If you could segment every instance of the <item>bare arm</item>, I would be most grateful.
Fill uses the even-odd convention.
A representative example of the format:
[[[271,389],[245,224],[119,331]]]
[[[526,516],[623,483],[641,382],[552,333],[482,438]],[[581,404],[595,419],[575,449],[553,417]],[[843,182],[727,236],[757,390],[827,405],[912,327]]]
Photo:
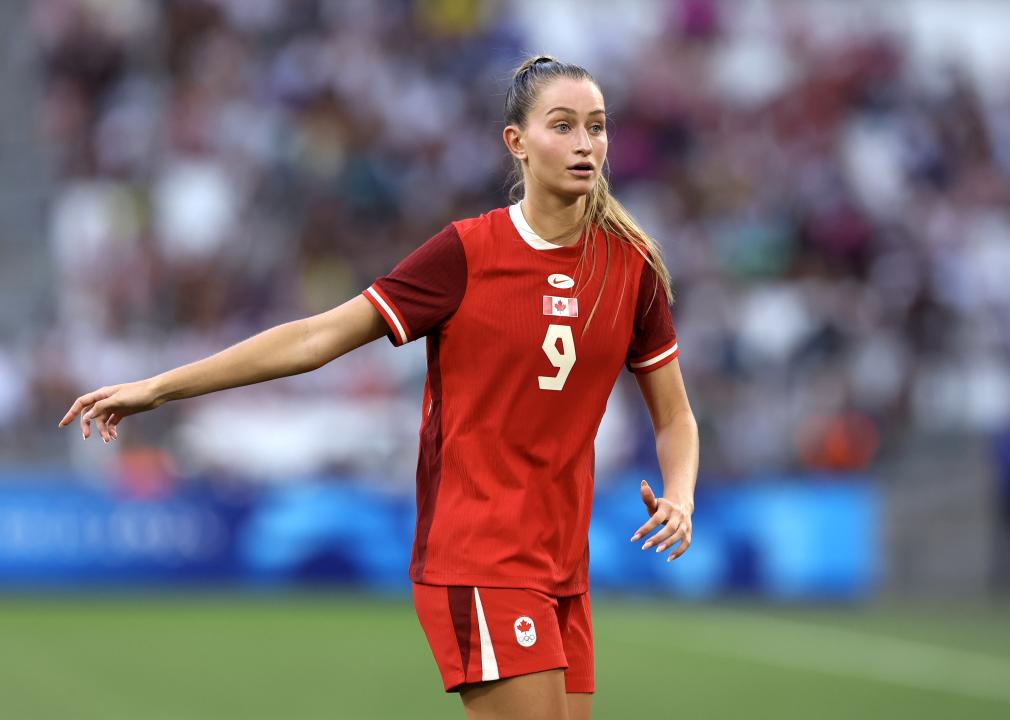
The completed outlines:
[[[678,359],[653,372],[636,376],[643,396],[650,413],[655,433],[657,454],[664,484],[662,497],[676,503],[682,503],[693,511],[694,503],[694,492],[698,467],[699,445],[697,425],[687,397]]]
[[[660,553],[680,540],[681,546],[671,554],[668,560],[678,557],[689,547],[691,539],[691,515],[694,509],[694,493],[698,469],[699,443],[697,425],[687,397],[679,364],[676,360],[653,372],[636,376],[651,417],[655,433],[657,454],[663,480],[663,494],[658,499],[644,479],[641,488],[642,499],[652,517],[631,537],[634,542],[660,525],[666,526],[646,542],[643,549],[655,546]]]
[[[151,379],[159,402],[187,398],[225,389],[252,384],[315,370],[334,359],[383,335],[386,330],[385,322],[369,302],[360,295],[324,313],[273,327],[209,357],[163,373]]]
[[[67,426],[80,412],[83,437],[90,436],[90,421],[95,420],[102,438],[107,442],[117,437],[116,426],[123,417],[155,408],[168,401],[187,398],[314,370],[334,359],[383,335],[386,331],[385,322],[369,302],[359,295],[330,311],[273,327],[211,356],[141,381],[101,388],[78,398],[60,422],[59,427]]]

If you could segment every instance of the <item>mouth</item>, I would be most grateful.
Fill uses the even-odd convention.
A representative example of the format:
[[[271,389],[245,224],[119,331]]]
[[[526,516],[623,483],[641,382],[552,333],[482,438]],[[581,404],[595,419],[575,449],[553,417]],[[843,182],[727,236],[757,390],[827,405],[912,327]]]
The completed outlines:
[[[594,171],[594,166],[588,162],[580,162],[567,168],[568,171],[579,177],[591,177]]]

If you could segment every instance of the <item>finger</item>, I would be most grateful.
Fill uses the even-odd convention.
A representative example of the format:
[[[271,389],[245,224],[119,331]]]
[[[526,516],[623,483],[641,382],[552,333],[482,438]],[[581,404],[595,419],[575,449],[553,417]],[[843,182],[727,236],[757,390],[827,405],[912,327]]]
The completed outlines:
[[[682,540],[680,545],[677,549],[673,551],[667,559],[667,562],[670,562],[684,554],[691,545],[691,538],[689,534],[686,538]]]
[[[647,541],[643,546],[643,550],[657,545],[657,553],[667,546],[672,545],[671,538],[679,531],[682,525],[669,522],[651,537]]]
[[[647,510],[650,514],[655,513],[658,507],[654,493],[646,480],[642,480],[640,487],[641,496]],[[631,542],[637,541],[648,531],[644,531],[640,528],[630,539]]]
[[[645,550],[660,544],[661,543],[668,540],[676,533],[680,526],[672,522],[668,521],[665,527],[650,538],[643,544],[642,549]]]
[[[63,427],[70,423],[77,414],[88,404],[85,400],[86,396],[81,396],[71,406],[59,423],[59,427]]]
[[[108,419],[105,417],[113,411],[110,408],[110,403],[108,399],[103,399],[94,403],[94,405],[83,414],[83,417],[89,420],[96,419],[100,417],[104,420]]]
[[[69,408],[67,412],[59,422],[57,427],[62,428],[69,424],[80,410],[79,399]]]
[[[105,417],[101,415],[96,415],[94,418],[99,434],[107,445],[111,439],[106,423]]]
[[[106,443],[108,442],[107,431],[105,425],[108,413],[108,402],[103,400],[95,403],[92,407],[81,416],[88,421],[95,421],[98,431],[100,435]]]
[[[117,425],[121,418],[115,413],[111,413],[107,421],[107,426],[112,439],[118,439],[118,432]]]
[[[653,514],[647,522],[640,527],[632,537],[633,541],[645,536],[658,526],[666,522],[667,518],[668,512],[665,508],[662,508]]]
[[[90,407],[85,409],[81,414],[81,426],[84,430],[84,435],[85,439],[91,437],[91,423],[100,420],[105,421],[105,408],[100,401]],[[101,427],[97,427],[100,434],[101,432]]]
[[[682,541],[688,534],[688,528],[684,523],[675,527],[671,532],[669,524],[667,528],[653,536],[652,540],[656,547],[656,553],[662,552],[676,544],[678,541]],[[659,535],[665,535],[662,539]]]
[[[83,437],[86,439],[90,436],[90,418],[87,411],[91,408],[86,407],[80,416],[80,423]]]
[[[642,480],[640,490],[642,499],[649,513],[654,513],[656,510],[656,497],[651,487],[646,480]]]
[[[106,396],[105,391],[105,387],[87,394],[80,396],[73,404],[60,422],[59,427],[62,427],[70,423],[76,415],[98,400],[102,399]]]

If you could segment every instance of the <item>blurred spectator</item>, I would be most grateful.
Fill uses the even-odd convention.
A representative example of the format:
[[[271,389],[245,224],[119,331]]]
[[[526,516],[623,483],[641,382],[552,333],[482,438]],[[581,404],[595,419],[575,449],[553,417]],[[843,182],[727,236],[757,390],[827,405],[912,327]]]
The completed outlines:
[[[351,296],[449,221],[504,204],[505,153],[499,142],[502,82],[524,51],[545,50],[584,64],[599,77],[612,114],[611,167],[616,193],[662,242],[674,280],[683,369],[702,429],[702,467],[711,475],[729,478],[785,469],[867,469],[904,431],[996,430],[1010,422],[1010,127],[1006,121],[1007,54],[995,47],[983,68],[961,44],[945,55],[934,48],[947,31],[934,4],[727,2],[704,0],[644,4],[639,14],[621,4],[585,3],[409,2],[403,3],[194,0],[166,3],[43,0],[32,5],[34,34],[47,69],[39,124],[59,153],[59,181],[52,190],[48,235],[59,282],[53,298],[55,326],[24,354],[0,355],[0,423],[7,422],[25,392],[39,399],[36,420],[54,423],[76,394],[104,383],[136,379],[203,356],[280,321],[327,309]],[[186,404],[143,425],[146,443],[174,446],[185,469],[229,466],[274,479],[322,468],[385,468],[410,485],[424,363],[421,348],[395,352],[379,342],[318,373]],[[635,453],[626,432],[601,432],[602,471],[625,462]],[[1010,8],[967,4],[956,22],[1010,25]],[[130,471],[144,487],[158,487],[163,466],[135,448]],[[613,413],[639,401],[627,380],[618,384]],[[9,380],[16,363],[32,369],[27,391]],[[636,422],[634,433],[650,433],[645,413],[634,412],[621,425]],[[558,25],[542,15],[577,7]]]

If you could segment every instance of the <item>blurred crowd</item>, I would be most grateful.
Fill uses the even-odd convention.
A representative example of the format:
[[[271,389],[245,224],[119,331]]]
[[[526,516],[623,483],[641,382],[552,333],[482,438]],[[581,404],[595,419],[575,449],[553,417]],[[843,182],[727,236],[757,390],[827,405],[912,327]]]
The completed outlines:
[[[423,342],[398,350],[381,340],[312,374],[163,407],[149,416],[125,421],[119,444],[72,443],[52,430],[75,396],[101,385],[138,379],[209,354],[272,325],[328,309],[353,296],[446,223],[506,204],[507,157],[501,141],[503,95],[512,69],[528,52],[547,52],[586,66],[601,83],[610,116],[610,171],[614,192],[661,243],[673,278],[681,363],[702,434],[702,468],[710,478],[731,481],[777,472],[871,469],[907,433],[989,433],[1006,427],[1010,413],[1010,100],[994,77],[973,72],[955,53],[922,56],[894,18],[863,4],[861,17],[829,3],[681,1],[632,3],[415,0],[372,2],[252,0],[41,0],[31,6],[31,30],[41,63],[38,127],[57,164],[40,250],[51,254],[55,280],[46,322],[0,356],[0,423],[22,423],[28,397],[32,443],[6,449],[117,464],[143,484],[174,473],[256,476],[277,481],[319,471],[351,471],[412,482],[424,365]],[[633,381],[624,376],[616,389],[597,446],[604,471],[654,457],[651,427]]]

